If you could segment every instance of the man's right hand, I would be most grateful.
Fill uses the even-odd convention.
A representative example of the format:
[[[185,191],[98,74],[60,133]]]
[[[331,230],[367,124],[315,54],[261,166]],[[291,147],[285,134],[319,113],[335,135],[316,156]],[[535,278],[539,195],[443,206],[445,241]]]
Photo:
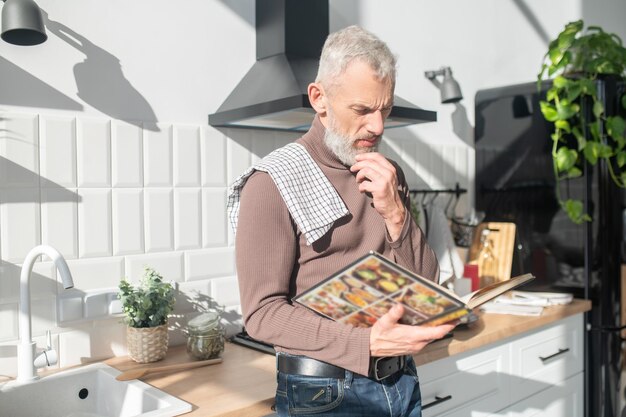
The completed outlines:
[[[439,339],[443,337],[455,327],[455,324],[445,324],[431,327],[423,326],[403,325],[398,323],[404,312],[404,308],[398,303],[376,322],[371,329],[370,338],[370,348],[371,356],[381,357],[382,356],[395,356],[413,354],[418,352],[431,341]]]

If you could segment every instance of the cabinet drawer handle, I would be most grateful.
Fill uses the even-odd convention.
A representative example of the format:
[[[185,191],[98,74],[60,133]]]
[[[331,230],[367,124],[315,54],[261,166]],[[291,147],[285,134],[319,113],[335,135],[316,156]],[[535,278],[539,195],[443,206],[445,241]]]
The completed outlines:
[[[557,356],[565,353],[569,351],[571,349],[567,348],[564,348],[566,349],[559,349],[558,352],[553,354],[546,357],[541,357],[540,355],[539,359],[543,362],[547,361]]]
[[[424,410],[434,406],[442,403],[451,399],[452,399],[452,396],[450,395],[444,396],[446,397],[435,396],[435,401],[429,403],[422,406],[422,410]]]

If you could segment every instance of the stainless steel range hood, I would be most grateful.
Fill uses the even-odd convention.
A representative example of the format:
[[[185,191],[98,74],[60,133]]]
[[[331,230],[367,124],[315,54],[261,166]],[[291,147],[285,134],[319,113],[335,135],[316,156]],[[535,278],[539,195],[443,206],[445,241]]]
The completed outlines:
[[[257,60],[252,67],[217,111],[209,116],[209,125],[216,127],[229,127],[297,131],[308,131],[315,113],[308,100],[307,85],[315,80],[321,50],[329,31],[329,9],[328,0],[256,0],[256,44]],[[385,128],[399,127],[418,123],[436,121],[436,113],[408,105],[396,96],[394,106],[385,124]]]

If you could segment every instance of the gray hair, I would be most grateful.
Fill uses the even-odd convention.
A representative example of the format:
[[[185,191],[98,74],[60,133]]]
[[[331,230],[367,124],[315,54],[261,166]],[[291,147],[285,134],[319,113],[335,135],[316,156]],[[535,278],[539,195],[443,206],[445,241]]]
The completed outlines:
[[[380,79],[389,79],[395,86],[396,70],[396,58],[385,43],[371,33],[357,26],[352,25],[327,36],[320,58],[316,82],[324,84],[327,88],[331,88],[335,78],[345,71],[349,64],[356,60],[366,63],[375,71]]]

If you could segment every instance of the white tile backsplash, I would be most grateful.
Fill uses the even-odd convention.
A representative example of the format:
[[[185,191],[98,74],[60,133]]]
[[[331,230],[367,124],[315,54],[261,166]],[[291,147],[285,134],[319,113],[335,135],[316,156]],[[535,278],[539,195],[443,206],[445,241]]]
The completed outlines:
[[[58,315],[58,325],[61,326],[66,322],[71,322],[83,319],[84,314],[83,311],[84,307],[83,296],[83,291],[69,289],[71,290],[66,290],[60,294],[57,299]]]
[[[143,204],[143,189],[114,189],[112,193],[113,256],[128,254],[144,253]]]
[[[104,288],[117,287],[121,278],[125,276],[125,261],[124,257],[104,257],[102,258],[84,259],[72,260],[67,262],[69,268],[74,280],[74,287],[79,290],[86,291]]]
[[[41,187],[60,186],[70,188],[75,188],[77,184],[76,126],[75,119],[71,118],[50,116],[40,116],[40,147],[39,145],[40,169],[42,178]]]
[[[173,170],[172,125],[158,124],[160,131],[145,131],[143,144],[144,150],[144,187],[172,187]]]
[[[111,187],[111,120],[89,119],[77,119],[77,165],[78,187]]]
[[[0,238],[3,243],[1,247],[1,254],[4,261],[16,263],[21,263],[30,250],[41,243],[40,206],[40,192],[39,188],[16,188],[0,190]]]
[[[110,300],[102,291],[116,289],[122,276],[137,282],[145,265],[153,267],[168,280],[177,281],[177,319],[183,324],[203,304],[218,302],[236,315],[240,310],[234,251],[234,235],[226,218],[227,186],[252,164],[275,149],[298,138],[300,134],[233,129],[218,130],[206,125],[155,124],[156,129],[118,120],[65,116],[3,113],[0,123],[0,337],[0,374],[14,375],[17,308],[21,264],[27,251],[41,242],[55,246],[66,257],[75,282],[75,289],[62,290],[53,263],[44,261],[35,264],[31,281],[34,323],[41,344],[46,329],[53,329],[55,344],[58,339],[61,366],[75,365],[87,360],[126,354],[125,328],[118,318],[108,319]],[[466,148],[427,143],[418,137],[395,139],[383,147],[403,166],[410,186],[452,186],[474,168]],[[181,332],[173,332],[171,342],[185,343]]]
[[[40,182],[39,171],[39,128],[37,115],[4,113],[0,119],[0,158],[2,162],[0,166],[0,187],[38,187]]]
[[[226,186],[226,178],[227,156],[226,150],[227,144],[227,138],[221,131],[209,126],[203,126],[201,132],[201,154],[202,186]]]
[[[215,299],[219,300],[220,304],[229,307],[239,305],[239,289],[237,279],[236,277],[228,277],[224,278],[216,278],[211,280],[211,293]]]
[[[202,239],[201,188],[174,188],[174,241],[176,250],[191,249],[202,248]]]
[[[235,259],[234,248],[222,248],[218,249],[208,249],[193,251],[187,251],[185,254],[186,276],[188,281],[218,277],[231,276],[235,274]]]
[[[78,257],[78,196],[75,189],[47,188],[41,188],[41,223],[42,243],[53,247],[59,251],[66,259],[73,259]]]
[[[32,331],[33,336],[43,336],[48,329],[53,333],[56,329],[56,298],[48,298],[46,299],[40,299],[31,303],[31,309]]]
[[[202,190],[202,238],[204,247],[210,247],[227,246],[227,227],[229,227],[227,219],[226,204],[227,188],[206,188]]]
[[[143,187],[143,159],[142,130],[137,126],[121,121],[115,121],[112,125],[112,183],[113,187]]]
[[[174,185],[178,187],[195,187],[200,186],[200,128],[196,126],[174,126]]]
[[[228,184],[230,184],[251,165],[251,152],[250,152],[252,136],[254,132],[252,132],[247,129],[228,129],[228,133],[231,138],[227,143],[227,160]]]
[[[108,256],[112,256],[112,238],[111,189],[84,189],[78,190],[80,200],[78,205],[79,245],[79,256],[82,258],[89,257]]]
[[[167,281],[184,281],[183,252],[170,252],[164,253],[129,256],[125,257],[125,276],[132,282],[138,282],[144,270],[144,266],[148,266],[154,269]]]
[[[0,341],[11,340],[18,338],[18,303],[8,303],[6,304],[0,304]]]
[[[173,192],[171,188],[162,189],[158,188],[146,188],[144,191],[144,202],[145,246],[146,252],[157,252],[170,251],[174,249],[173,212]]]

